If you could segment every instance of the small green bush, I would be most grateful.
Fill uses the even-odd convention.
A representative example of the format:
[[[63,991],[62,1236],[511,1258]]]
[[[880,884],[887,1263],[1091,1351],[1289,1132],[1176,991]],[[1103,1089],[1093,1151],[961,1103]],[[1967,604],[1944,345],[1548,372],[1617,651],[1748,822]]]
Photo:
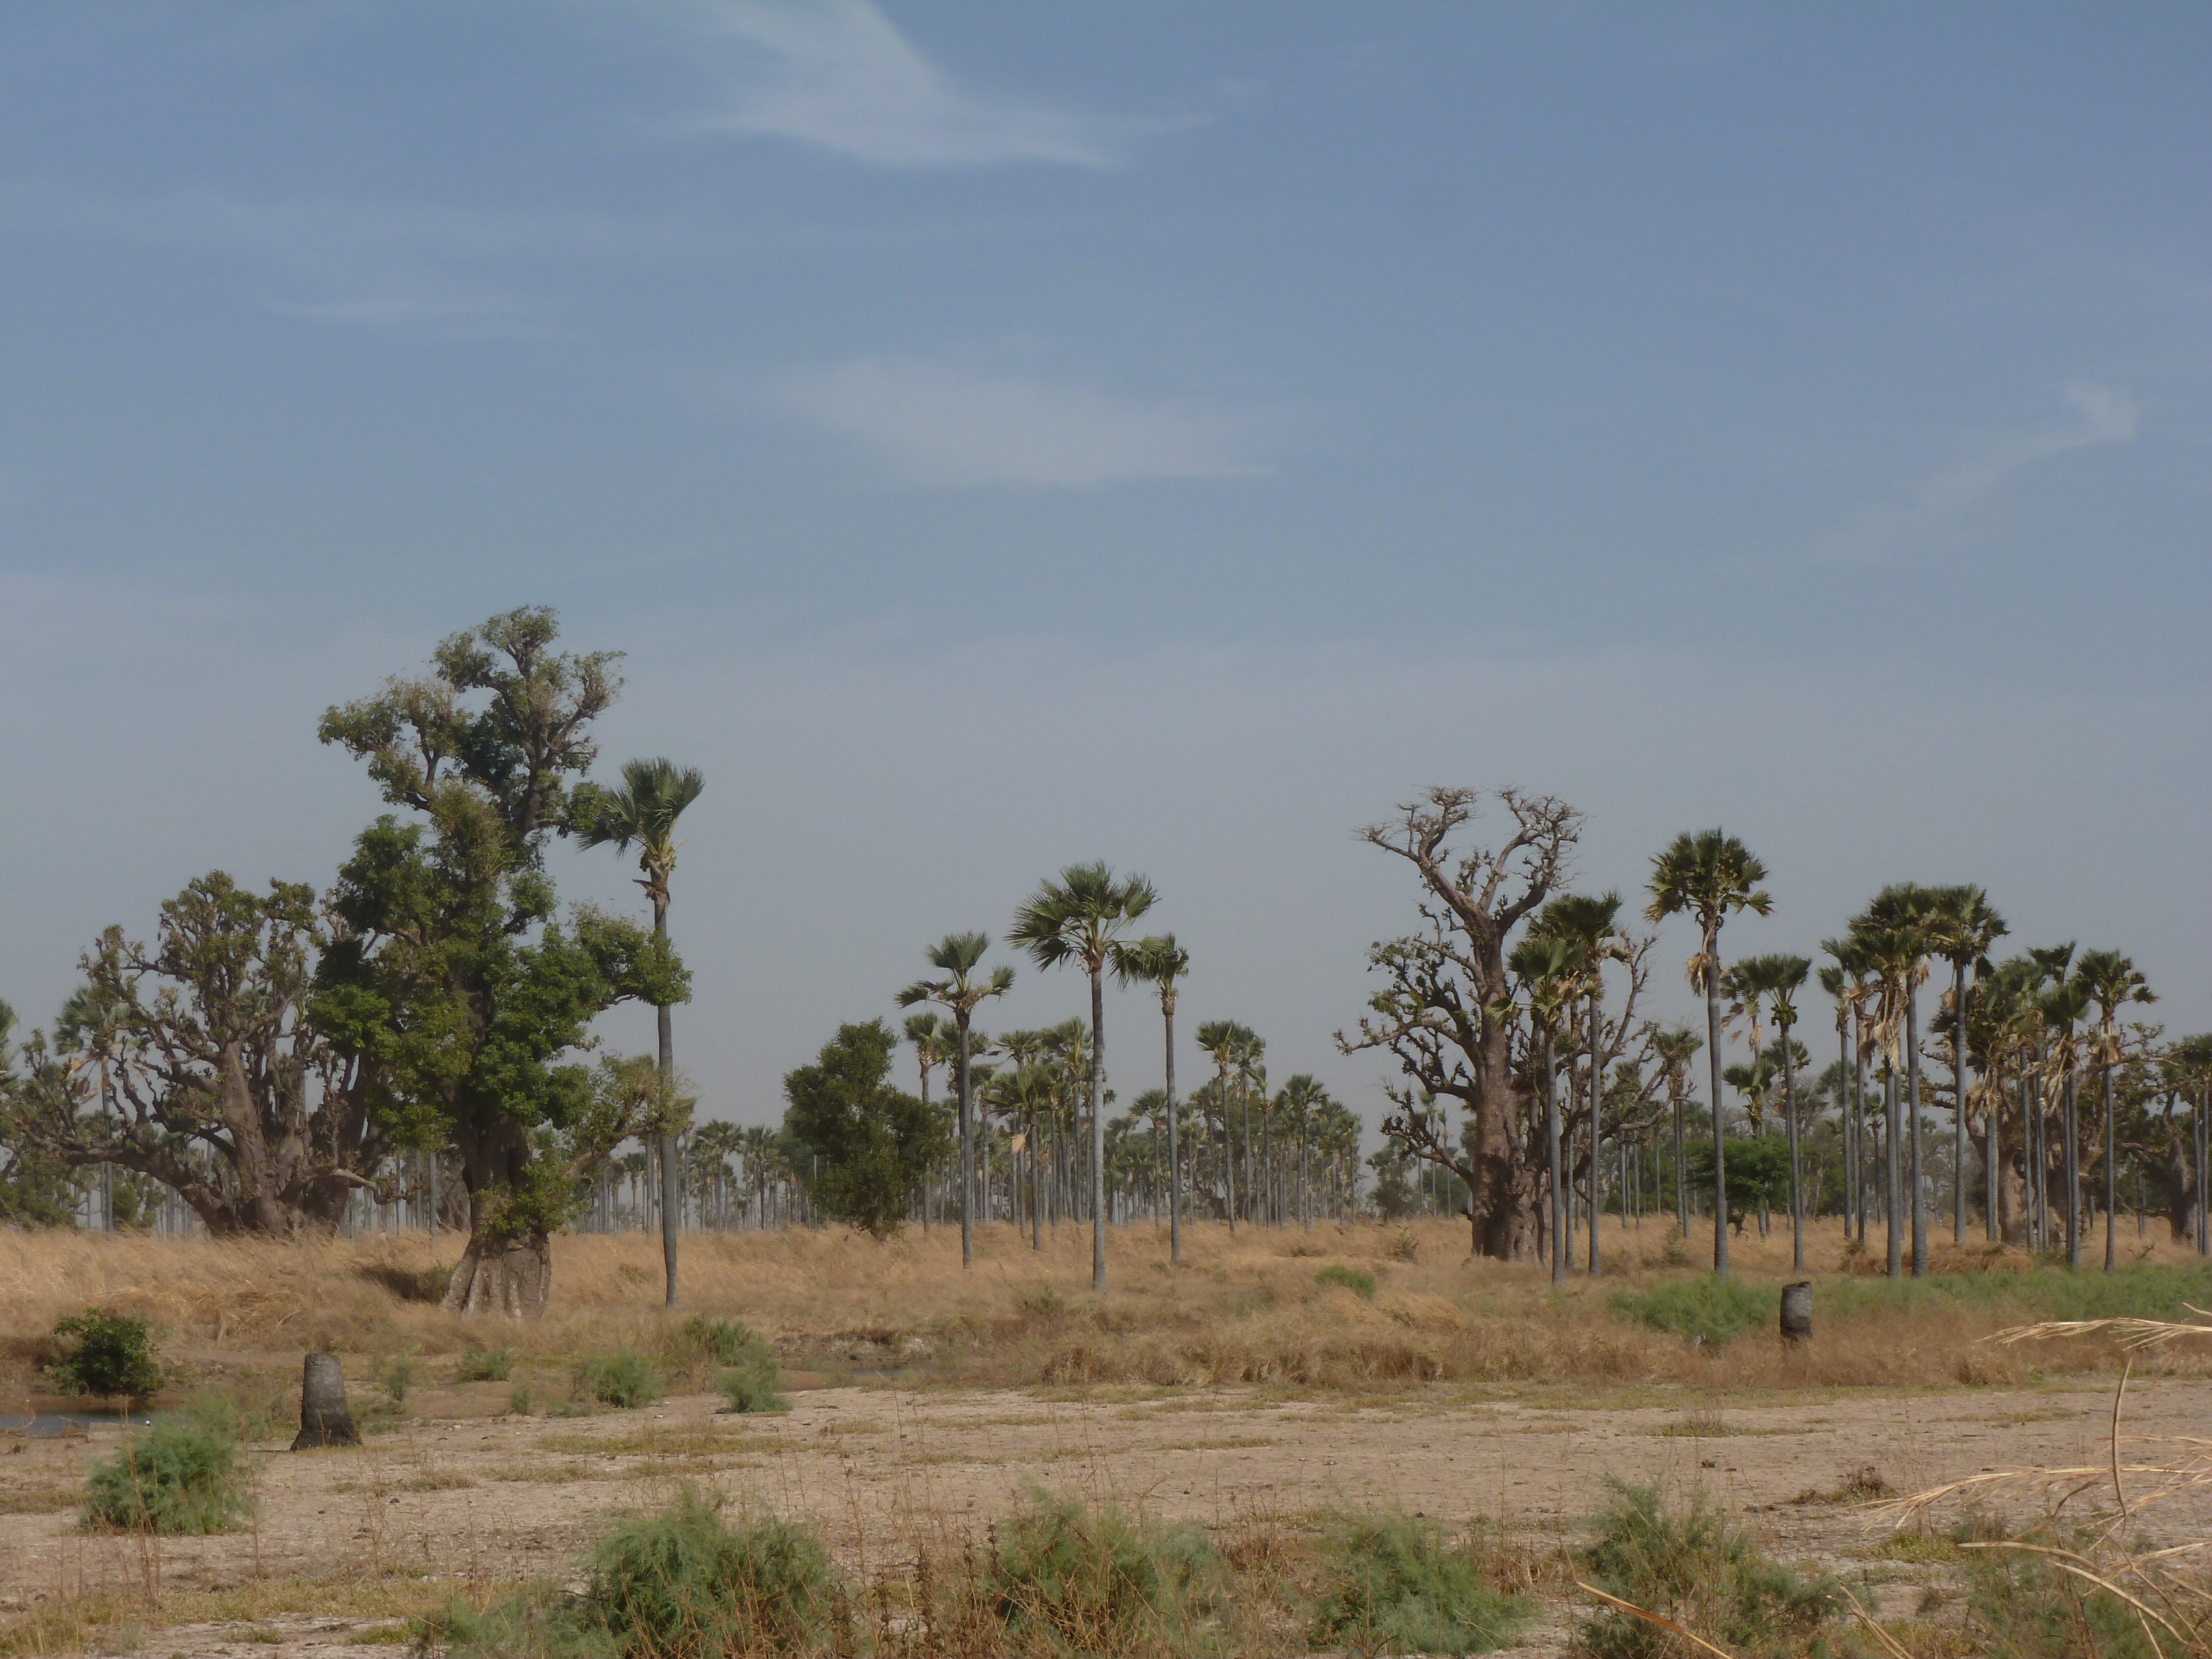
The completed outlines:
[[[524,1592],[504,1596],[479,1610],[458,1595],[426,1616],[415,1627],[418,1653],[443,1650],[450,1659],[617,1659],[622,1649],[610,1632],[592,1619],[589,1609],[578,1600],[563,1595],[557,1585],[538,1584]]]
[[[1316,1285],[1344,1288],[1365,1300],[1373,1301],[1376,1293],[1376,1282],[1374,1275],[1368,1272],[1340,1265],[1331,1265],[1322,1269],[1314,1275]]]
[[[1779,1286],[1703,1276],[1664,1283],[1643,1291],[1615,1291],[1608,1304],[1616,1314],[1656,1329],[1717,1345],[1775,1322],[1778,1311]]]
[[[612,1355],[587,1358],[576,1368],[577,1389],[589,1399],[624,1409],[655,1403],[663,1396],[659,1375],[650,1361],[625,1346]]]
[[[518,1382],[514,1383],[510,1390],[508,1411],[511,1415],[525,1417],[531,1415],[534,1406],[534,1391],[527,1382]]]
[[[780,1370],[772,1355],[765,1355],[757,1362],[723,1370],[717,1374],[715,1387],[725,1398],[728,1412],[738,1413],[778,1413],[789,1408],[781,1392]]]
[[[167,1378],[156,1356],[156,1342],[150,1320],[88,1308],[82,1313],[58,1320],[54,1334],[70,1344],[52,1370],[55,1383],[63,1393],[143,1398],[159,1393]]]
[[[728,1410],[736,1413],[775,1413],[787,1409],[781,1393],[781,1370],[769,1344],[740,1322],[698,1316],[687,1321],[676,1333],[678,1344],[684,1349],[720,1364],[723,1368],[714,1377],[714,1388],[726,1397]]]
[[[734,1525],[696,1491],[685,1491],[663,1514],[620,1525],[605,1537],[593,1553],[586,1600],[595,1620],[609,1632],[624,1653],[662,1659],[706,1659],[723,1654],[791,1651],[810,1646],[844,1617],[845,1595],[828,1553],[808,1530],[770,1517],[743,1517]]]
[[[725,1365],[737,1364],[747,1358],[751,1346],[759,1340],[744,1322],[696,1314],[677,1327],[671,1338],[671,1350],[677,1354],[698,1356]]]
[[[2146,1638],[2141,1620],[2118,1597],[2051,1566],[2046,1558],[2030,1551],[1959,1551],[1968,1586],[1966,1628],[1984,1644],[1978,1650],[1992,1659],[2069,1659],[2087,1650],[2112,1659],[2154,1659],[2157,1650]],[[2085,1536],[2054,1534],[2039,1528],[2020,1540],[2037,1546],[2079,1551],[2090,1543]],[[1989,1541],[2004,1537],[2003,1529],[1972,1516],[1954,1534],[1961,1541]]]
[[[465,1352],[456,1364],[455,1379],[457,1382],[510,1380],[514,1361],[511,1349],[503,1346],[494,1348],[471,1348]]]
[[[415,1376],[411,1360],[404,1356],[396,1356],[385,1360],[376,1368],[375,1379],[385,1392],[394,1411],[404,1407]]]
[[[416,1630],[424,1650],[444,1646],[453,1659],[720,1659],[735,1656],[851,1651],[848,1595],[826,1552],[807,1529],[768,1518],[726,1519],[717,1501],[688,1489],[662,1514],[620,1524],[604,1537],[590,1555],[590,1577],[581,1595],[566,1595],[557,1585],[542,1583],[477,1610],[458,1598],[427,1617]]]
[[[1598,1587],[1650,1612],[1669,1618],[1745,1659],[1801,1653],[1808,1639],[1844,1610],[1841,1595],[1831,1578],[1804,1580],[1759,1554],[1746,1537],[1728,1529],[1719,1516],[1700,1498],[1679,1521],[1667,1514],[1656,1487],[1634,1487],[1608,1479],[1609,1498],[1584,1559]],[[1584,1626],[1583,1643],[1595,1659],[1655,1659],[1677,1650],[1662,1630],[1626,1613],[1608,1609]]]
[[[1485,1584],[1473,1551],[1453,1545],[1433,1522],[1400,1514],[1340,1516],[1325,1528],[1321,1552],[1326,1577],[1311,1619],[1310,1636],[1318,1644],[1373,1652],[1474,1655],[1502,1646],[1528,1616],[1527,1605]]]
[[[234,1469],[235,1437],[186,1417],[163,1415],[144,1430],[129,1433],[115,1456],[95,1464],[89,1472],[82,1519],[87,1528],[106,1528],[173,1535],[195,1535],[234,1529],[252,1505]]]
[[[1122,1654],[1136,1645],[1188,1648],[1198,1621],[1220,1601],[1222,1563],[1202,1532],[1143,1521],[1111,1506],[1095,1511],[1073,1501],[1058,1501],[1033,1491],[1025,1506],[995,1528],[996,1547],[988,1565],[988,1586],[999,1617],[1013,1634],[1039,1637],[1066,1651],[1084,1654]]]

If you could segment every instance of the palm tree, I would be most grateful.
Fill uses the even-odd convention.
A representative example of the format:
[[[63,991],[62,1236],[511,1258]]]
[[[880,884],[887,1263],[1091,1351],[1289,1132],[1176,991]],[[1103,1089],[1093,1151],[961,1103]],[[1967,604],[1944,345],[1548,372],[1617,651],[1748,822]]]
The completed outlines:
[[[1254,1034],[1235,1021],[1218,1020],[1201,1024],[1195,1036],[1199,1046],[1212,1057],[1216,1069],[1214,1090],[1221,1116],[1224,1208],[1231,1237],[1235,1237],[1237,1212],[1232,1127],[1230,1117],[1230,1078],[1237,1072],[1248,1042],[1257,1041]]]
[[[1700,930],[1699,949],[1687,962],[1690,982],[1705,994],[1714,1135],[1715,1234],[1714,1271],[1723,1277],[1728,1273],[1728,1230],[1723,1127],[1719,994],[1722,971],[1717,951],[1718,936],[1728,915],[1748,910],[1763,916],[1771,913],[1771,897],[1758,886],[1767,876],[1764,864],[1737,839],[1717,829],[1680,836],[1654,858],[1646,918],[1656,922],[1679,913],[1694,915]]]
[[[2062,1179],[2064,1182],[2066,1242],[2069,1268],[2080,1267],[2081,1224],[2080,1208],[2081,1171],[2076,1091],[2079,1061],[2076,1027],[2088,1015],[2094,998],[2077,975],[2059,979],[2039,1000],[2039,1012],[2049,1047],[2049,1060],[2060,1085]],[[2070,960],[2073,946],[2062,947]],[[2042,961],[2044,952],[2031,952]]]
[[[1987,950],[2008,930],[2002,916],[1989,905],[1984,890],[1970,884],[1935,888],[1929,896],[1926,915],[1932,951],[1953,966],[1953,1066],[1956,1109],[1954,1113],[1954,1243],[1962,1243],[1966,1225],[1966,1109],[1965,1005],[1966,972],[1971,966],[1978,975],[1988,969]],[[1993,1189],[1988,1201],[1995,1204]]]
[[[975,977],[982,957],[990,946],[988,936],[980,933],[949,934],[926,953],[928,961],[947,976],[937,981],[918,981],[898,992],[896,1000],[902,1008],[932,1001],[951,1012],[953,1021],[952,1056],[954,1061],[959,1146],[963,1267],[973,1266],[973,1216],[975,1195],[974,1139],[970,1108],[970,1027],[974,1009],[985,1000],[1004,995],[1013,981],[1012,969],[1000,965],[984,978]]]
[[[1313,1123],[1318,1110],[1329,1102],[1325,1090],[1312,1075],[1301,1073],[1289,1079],[1276,1098],[1277,1109],[1286,1116],[1298,1134],[1296,1211],[1301,1227],[1309,1224],[1309,1146]]]
[[[678,818],[703,791],[703,776],[696,769],[678,768],[665,757],[626,762],[619,789],[592,791],[578,804],[575,825],[581,846],[587,848],[611,843],[625,854],[635,842],[640,848],[641,881],[652,905],[656,937],[665,941],[671,878],[681,843],[674,836]],[[659,1135],[662,1176],[662,1224],[666,1307],[677,1306],[678,1233],[682,1208],[677,1133],[672,1103],[675,1087],[671,1010],[665,1004],[657,1007],[658,1052],[661,1091],[672,1104],[664,1104]]]
[[[951,1057],[951,1029],[935,1014],[927,1012],[909,1016],[903,1024],[902,1034],[915,1049],[920,1086],[920,1098],[925,1109],[929,1106],[931,1079],[936,1067]],[[930,1224],[929,1172],[923,1173],[924,1190],[921,1199],[921,1218],[925,1235]]]
[[[1589,1243],[1589,1270],[1593,1277],[1601,1273],[1601,1249],[1598,1223],[1598,1150],[1601,1130],[1600,1109],[1603,1078],[1601,1000],[1603,989],[1602,969],[1605,960],[1619,956],[1618,913],[1622,901],[1616,891],[1598,896],[1564,894],[1547,902],[1531,932],[1565,939],[1576,948],[1587,1005],[1588,1096],[1590,1109]]]
[[[1687,1189],[1684,1171],[1684,1120],[1687,1067],[1704,1041],[1686,1025],[1653,1032],[1652,1042],[1655,1056],[1664,1069],[1665,1085],[1672,1113],[1674,1182],[1679,1235],[1686,1247],[1688,1224]]]
[[[1523,939],[1506,957],[1505,965],[1516,980],[1529,1007],[1531,1045],[1543,1083],[1548,1179],[1552,1282],[1557,1286],[1564,1282],[1567,1262],[1560,1121],[1553,1043],[1568,1015],[1576,990],[1580,951],[1573,940],[1559,936],[1535,935]]]
[[[1122,984],[1141,980],[1157,987],[1164,1019],[1165,1131],[1168,1143],[1170,1265],[1181,1263],[1182,1175],[1175,1091],[1174,1017],[1178,998],[1178,981],[1188,972],[1189,953],[1177,945],[1173,933],[1147,937],[1115,950],[1112,966]]]
[[[2128,1003],[2147,1004],[2156,1000],[2143,975],[2135,969],[2132,960],[2114,950],[2083,951],[2075,966],[2075,979],[2097,1006],[2100,1032],[2099,1051],[2102,1109],[2105,1120],[2106,1231],[2106,1272],[2113,1272],[2116,1267],[2116,1212],[2117,1188],[2116,1118],[2112,1093],[2112,1069],[2119,1048],[2118,1023],[2119,1010]]]
[[[1802,1206],[1800,1187],[1799,1133],[1794,1085],[1793,1049],[1790,1034],[1797,1017],[1794,996],[1806,981],[1811,965],[1806,957],[1778,953],[1743,958],[1733,970],[1736,983],[1754,1005],[1764,998],[1777,1027],[1790,1158],[1790,1201],[1793,1233],[1793,1271],[1803,1272]]]
[[[1018,913],[1007,943],[1027,951],[1042,969],[1076,962],[1089,977],[1091,996],[1091,1060],[1088,1089],[1091,1126],[1094,1290],[1105,1285],[1103,1122],[1099,1103],[1104,1077],[1103,1036],[1103,982],[1121,931],[1149,910],[1157,897],[1156,890],[1140,874],[1117,880],[1105,862],[1064,867],[1057,882],[1047,880]]]

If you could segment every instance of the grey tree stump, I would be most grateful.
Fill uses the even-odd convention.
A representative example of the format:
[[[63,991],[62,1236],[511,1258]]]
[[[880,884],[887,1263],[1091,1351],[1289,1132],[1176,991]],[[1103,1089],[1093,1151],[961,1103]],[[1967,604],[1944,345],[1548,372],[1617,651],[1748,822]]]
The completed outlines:
[[[349,1408],[340,1364],[335,1354],[325,1352],[307,1355],[304,1365],[300,1431],[291,1448],[292,1451],[362,1443]]]
[[[1794,1341],[1809,1338],[1812,1333],[1812,1285],[1810,1281],[1798,1281],[1784,1286],[1781,1293],[1779,1314],[1779,1331],[1785,1340]]]

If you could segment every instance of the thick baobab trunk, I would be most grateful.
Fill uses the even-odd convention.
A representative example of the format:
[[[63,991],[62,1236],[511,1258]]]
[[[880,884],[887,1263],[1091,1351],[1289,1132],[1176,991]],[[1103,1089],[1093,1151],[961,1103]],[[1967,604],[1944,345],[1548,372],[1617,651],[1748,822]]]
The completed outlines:
[[[526,1230],[520,1233],[488,1238],[481,1230],[473,1232],[460,1263],[456,1267],[441,1305],[448,1311],[536,1317],[544,1313],[552,1277],[550,1238],[543,1231]]]

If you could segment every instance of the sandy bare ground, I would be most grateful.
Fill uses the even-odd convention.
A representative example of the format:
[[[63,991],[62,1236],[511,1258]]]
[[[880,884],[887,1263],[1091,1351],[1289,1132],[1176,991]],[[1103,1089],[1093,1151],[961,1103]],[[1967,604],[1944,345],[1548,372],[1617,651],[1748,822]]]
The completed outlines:
[[[494,1416],[503,1385],[461,1386],[418,1395],[419,1419],[359,1450],[293,1455],[272,1443],[252,1453],[261,1509],[252,1533],[162,1541],[155,1558],[140,1541],[82,1534],[69,1503],[89,1461],[112,1449],[114,1435],[0,1443],[0,1608],[15,1611],[100,1589],[216,1590],[258,1577],[507,1579],[572,1573],[577,1554],[616,1515],[652,1508],[688,1480],[815,1522],[848,1559],[886,1559],[952,1529],[978,1529],[1033,1486],[1219,1527],[1300,1523],[1335,1505],[1393,1505],[1449,1522],[1501,1521],[1510,1530],[1569,1540],[1601,1500],[1606,1477],[1703,1490],[1785,1557],[1849,1565],[1876,1557],[1883,1534],[1833,1495],[1847,1474],[1871,1465],[1895,1488],[1913,1489],[2008,1464],[2101,1462],[2112,1401],[2109,1387],[2075,1384],[1880,1397],[1856,1389],[1721,1402],[1685,1389],[1442,1389],[1363,1398],[1160,1390],[1059,1398],[1018,1391],[819,1389],[796,1392],[787,1416],[730,1417],[708,1396],[676,1397],[656,1407],[556,1419]],[[285,1620],[277,1629],[206,1626],[164,1632],[163,1652],[343,1648],[362,1635],[358,1619]],[[2138,1378],[2128,1395],[2128,1427],[2142,1434],[2199,1434],[2212,1416],[2212,1382]],[[2201,1535],[2212,1514],[2179,1510],[2147,1517],[2159,1532]],[[1905,1571],[1882,1599],[1917,1595],[1915,1574]]]

